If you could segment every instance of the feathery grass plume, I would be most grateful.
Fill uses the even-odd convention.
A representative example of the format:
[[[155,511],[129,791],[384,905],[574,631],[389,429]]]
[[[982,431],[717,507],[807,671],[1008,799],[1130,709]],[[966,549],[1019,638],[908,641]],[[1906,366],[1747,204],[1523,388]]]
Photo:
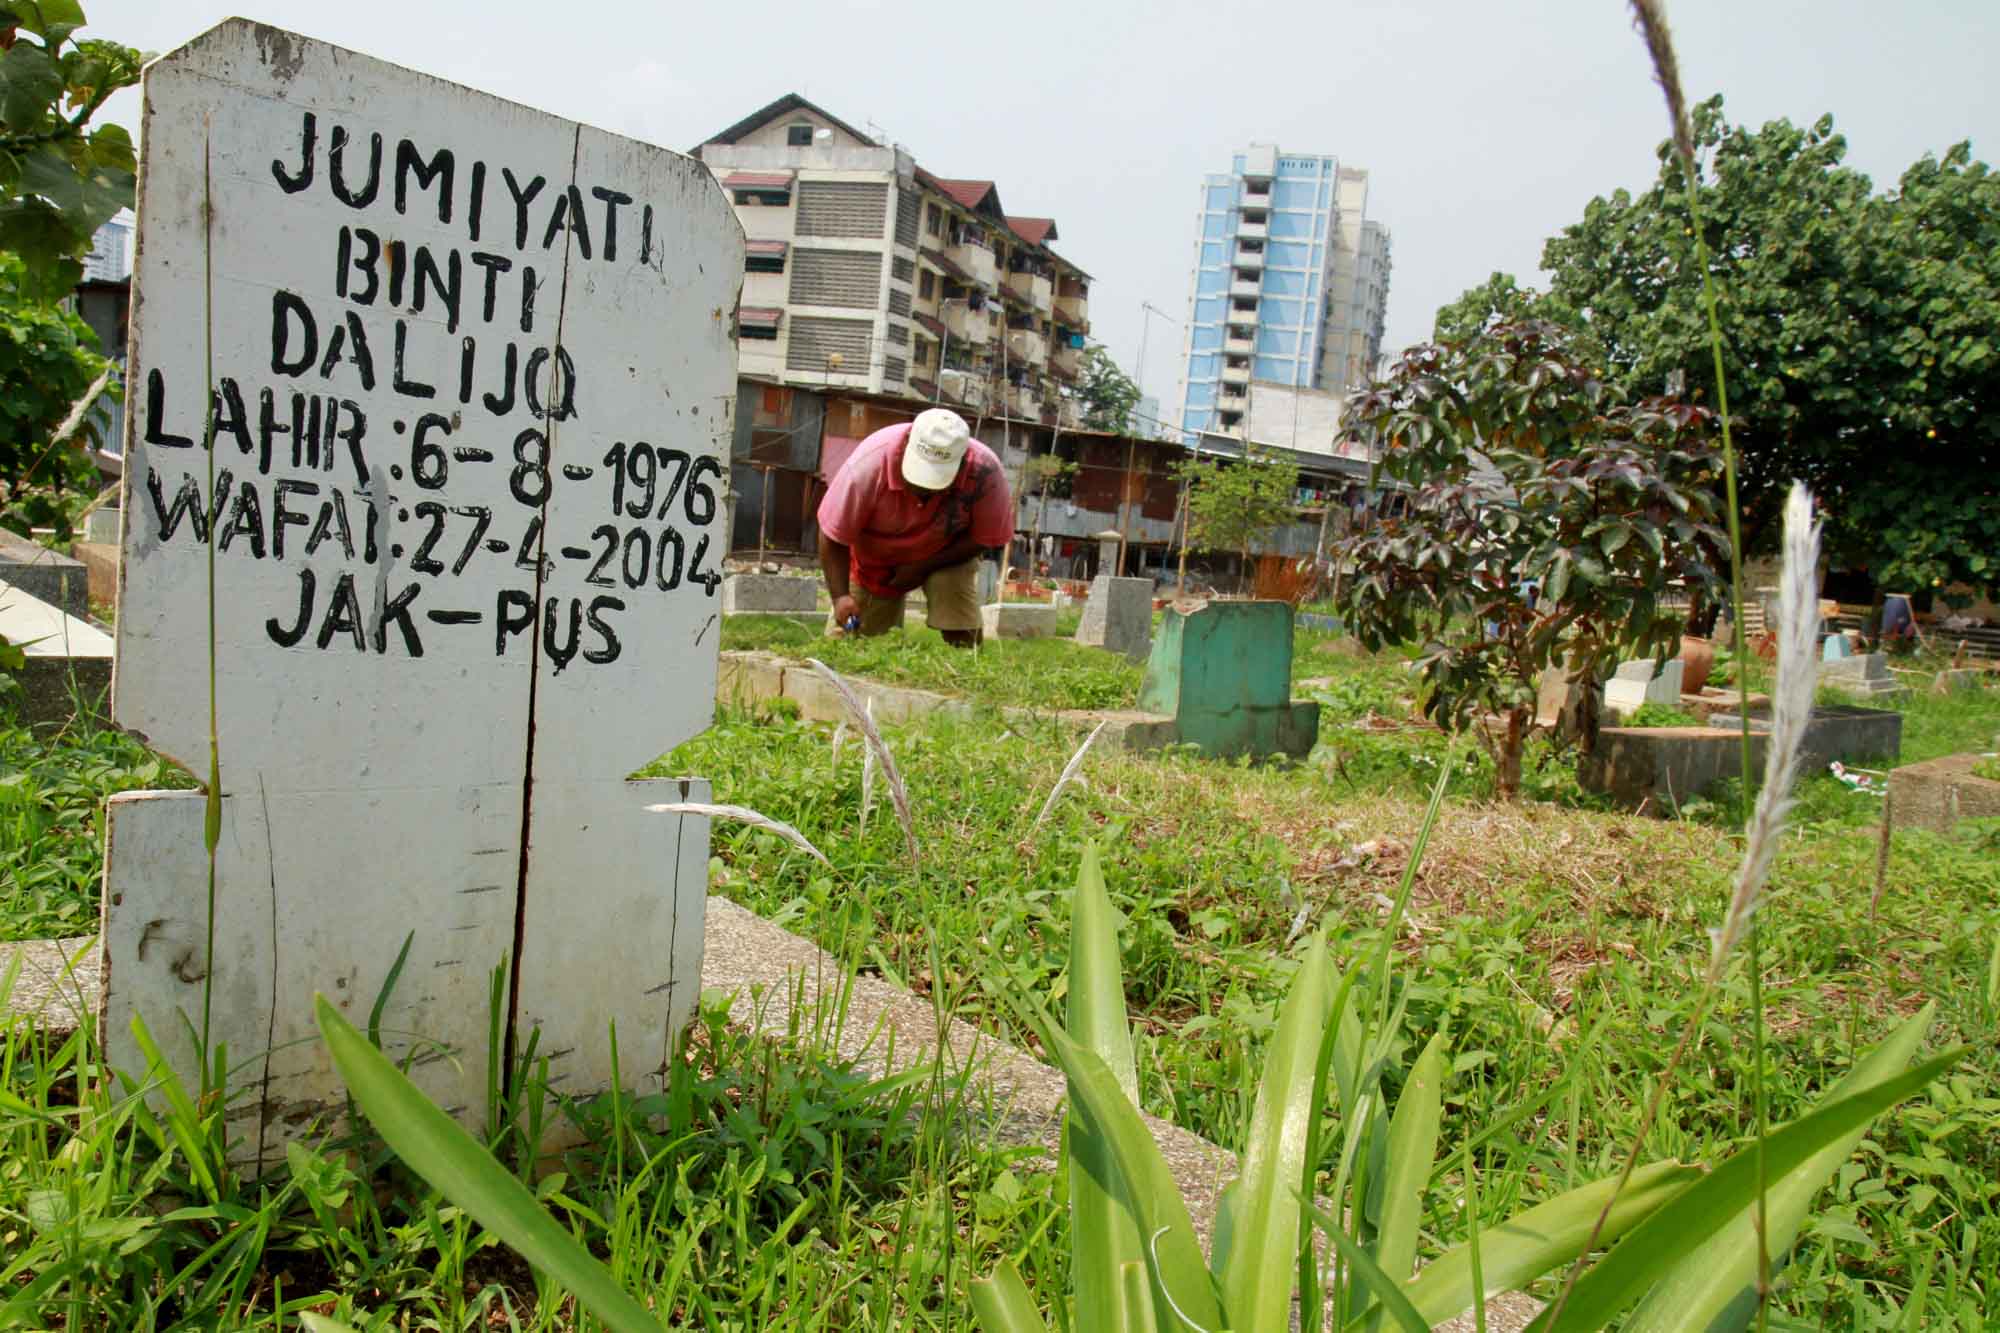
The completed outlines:
[[[907,853],[914,868],[918,863],[918,850],[907,791],[890,751],[875,724],[870,711],[866,710],[843,678],[823,662],[815,658],[807,658],[808,663],[835,688],[857,725],[872,754],[882,769],[898,819],[905,835]]]
[[[843,719],[836,727],[832,735],[830,747],[830,769],[837,773],[840,753],[847,734],[847,724]]]
[[[1706,980],[1711,984],[1719,981],[1728,955],[1739,942],[1757,906],[1793,801],[1792,792],[1816,690],[1818,605],[1816,577],[1821,525],[1813,519],[1811,495],[1803,485],[1794,483],[1785,508],[1779,616],[1778,660],[1764,781],[1746,831],[1746,847],[1725,921],[1714,933],[1714,949]]]
[[[1659,0],[1630,0],[1635,22],[1644,39],[1669,111],[1676,149],[1691,180],[1695,169],[1694,142],[1670,32]]]
[[[872,811],[876,768],[873,748],[863,745],[863,763],[858,834],[865,835],[867,819]],[[866,705],[867,714],[872,718],[873,701],[871,696]]]
[[[1083,760],[1098,736],[1109,723],[1102,720],[1089,734],[1073,754],[1051,790],[1036,819],[1033,827],[1037,831],[1050,814],[1062,792],[1077,776]]]
[[[831,864],[815,845],[793,826],[743,806],[694,802],[676,802],[649,805],[644,808],[653,813],[689,814],[739,822],[774,833],[830,868]]]

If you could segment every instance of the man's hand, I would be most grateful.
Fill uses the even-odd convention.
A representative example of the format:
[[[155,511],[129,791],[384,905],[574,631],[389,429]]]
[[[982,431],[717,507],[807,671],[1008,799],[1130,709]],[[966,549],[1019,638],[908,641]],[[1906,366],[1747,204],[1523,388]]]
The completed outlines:
[[[852,623],[858,623],[861,613],[858,600],[853,595],[844,595],[833,600],[833,611],[836,624],[845,629]]]

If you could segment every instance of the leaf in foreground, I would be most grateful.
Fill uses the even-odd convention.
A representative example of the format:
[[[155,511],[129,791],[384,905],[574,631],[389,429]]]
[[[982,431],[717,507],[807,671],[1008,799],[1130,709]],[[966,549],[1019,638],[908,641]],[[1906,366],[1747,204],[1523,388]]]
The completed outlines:
[[[577,1240],[551,1218],[522,1183],[432,1102],[353,1027],[323,995],[315,995],[316,1020],[333,1061],[352,1096],[381,1137],[412,1170],[533,1265],[568,1287],[582,1304],[617,1333],[659,1333],[661,1326]]]

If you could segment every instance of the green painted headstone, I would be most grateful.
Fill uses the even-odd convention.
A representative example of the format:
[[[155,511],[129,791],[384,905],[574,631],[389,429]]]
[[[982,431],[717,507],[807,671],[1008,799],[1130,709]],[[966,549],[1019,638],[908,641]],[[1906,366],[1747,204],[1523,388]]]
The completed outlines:
[[[1317,737],[1318,704],[1290,698],[1293,637],[1292,608],[1282,601],[1213,601],[1168,606],[1155,639],[1139,697],[1141,710],[1175,717],[1179,741],[1195,745],[1209,757],[1265,756],[1280,752],[1300,757],[1310,751]]]

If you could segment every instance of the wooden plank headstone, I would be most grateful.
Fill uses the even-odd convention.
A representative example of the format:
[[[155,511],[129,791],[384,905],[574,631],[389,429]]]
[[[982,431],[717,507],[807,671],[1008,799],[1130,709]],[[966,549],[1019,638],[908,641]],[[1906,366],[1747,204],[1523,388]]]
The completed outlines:
[[[647,803],[707,797],[699,780],[627,783],[624,776],[710,724],[716,683],[725,447],[733,419],[733,316],[743,268],[742,234],[720,189],[699,163],[293,34],[232,19],[146,69],[114,716],[202,778],[207,774],[211,612],[224,801],[212,921],[200,794],[139,793],[112,802],[106,888],[104,1035],[113,1065],[142,1074],[129,1020],[140,1014],[192,1085],[207,985],[211,1050],[225,1045],[238,1087],[237,1156],[264,1159],[340,1105],[341,1086],[313,1036],[311,996],[321,990],[363,1021],[408,933],[415,939],[382,1021],[391,1054],[412,1053],[425,1091],[470,1122],[485,1117],[492,980],[502,962],[500,1017],[518,1045],[534,1029],[564,1091],[607,1087],[613,1022],[628,1083],[655,1074],[697,995],[707,854],[706,821],[644,814]]]

